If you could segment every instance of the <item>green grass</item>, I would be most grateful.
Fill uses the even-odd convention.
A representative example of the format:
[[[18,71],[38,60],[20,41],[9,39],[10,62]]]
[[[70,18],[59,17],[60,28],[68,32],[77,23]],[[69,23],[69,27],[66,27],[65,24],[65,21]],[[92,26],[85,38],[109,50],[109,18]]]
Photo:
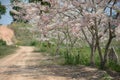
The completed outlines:
[[[2,58],[13,53],[14,53],[14,52],[17,48],[14,46],[10,46],[2,45],[4,46],[0,46],[0,58]]]
[[[110,77],[107,73],[105,74],[104,74],[103,78],[100,80],[112,80],[111,75]]]
[[[77,65],[81,64],[84,65],[89,66],[90,58],[90,48],[88,47],[75,47],[72,49],[69,50],[71,51],[67,51],[67,50],[64,44],[62,44],[61,43],[60,48],[59,54],[63,61],[64,61],[64,65]],[[48,46],[48,43],[46,42],[43,42],[39,43],[34,43],[36,44],[40,44],[35,47],[37,47],[36,51],[38,52],[42,52],[49,53],[51,55],[55,56],[56,55],[55,50],[56,52],[56,45],[54,45]],[[108,68],[119,72],[120,70],[120,65],[115,63],[114,64],[112,63],[108,63],[107,66]],[[95,54],[95,58],[94,56],[95,60],[95,63],[97,65],[95,66],[99,68],[100,64],[100,59],[97,51]],[[117,49],[117,53],[120,53],[120,49]]]
[[[5,41],[4,41],[0,39],[0,58],[1,58],[12,53],[14,53],[14,52],[17,48],[14,46],[7,46]]]
[[[111,70],[116,70],[114,71],[120,72],[120,64],[117,64],[111,61],[106,65],[110,66],[108,68]]]
[[[30,31],[30,28],[33,27],[29,24],[22,22],[15,22],[10,25],[8,26],[13,29],[15,34],[16,42],[17,45],[27,46],[31,46],[33,42],[34,40],[35,42],[34,36],[33,38],[34,34],[34,33]]]
[[[46,41],[42,42],[38,41],[34,41],[36,42],[31,43],[36,45],[33,45],[37,47],[35,51],[36,52],[46,52],[51,54],[49,55],[55,55],[56,46],[51,44],[49,45],[50,44]]]
[[[59,56],[60,54],[61,58],[64,58],[64,64],[70,65],[74,65],[81,64],[88,65],[89,63],[89,59],[90,53],[89,55],[90,49],[88,47],[78,48],[74,48],[69,51],[67,51],[65,46],[66,45],[62,44],[60,45]],[[56,45],[50,45],[49,47],[47,42],[40,42],[42,43],[36,43],[40,45],[35,46],[37,47],[35,51],[38,52],[43,52],[48,53],[53,56],[57,55],[56,54]],[[97,59],[96,57],[96,61],[99,61]]]

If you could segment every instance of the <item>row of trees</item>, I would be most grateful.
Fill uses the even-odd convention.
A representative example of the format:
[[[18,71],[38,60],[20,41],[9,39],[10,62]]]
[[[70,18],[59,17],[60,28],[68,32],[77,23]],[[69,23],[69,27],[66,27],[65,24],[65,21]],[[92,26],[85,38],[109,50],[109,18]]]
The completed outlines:
[[[14,18],[19,19],[23,19],[21,20],[27,21],[34,25],[41,33],[42,40],[45,37],[49,38],[53,38],[58,39],[56,53],[59,53],[59,45],[62,43],[68,45],[67,50],[68,51],[70,51],[73,47],[79,43],[79,39],[80,40],[86,41],[89,46],[91,51],[90,56],[90,63],[91,65],[95,65],[94,57],[97,50],[100,58],[100,65],[102,69],[105,68],[107,61],[107,56],[109,51],[110,45],[112,41],[115,37],[119,35],[119,33],[115,33],[120,29],[120,8],[119,3],[120,5],[120,0],[40,0],[40,2],[26,4],[16,3],[13,5],[21,8],[21,9],[16,11],[17,15],[14,15]],[[104,41],[104,52],[101,45]],[[43,2],[48,5],[42,5]]]

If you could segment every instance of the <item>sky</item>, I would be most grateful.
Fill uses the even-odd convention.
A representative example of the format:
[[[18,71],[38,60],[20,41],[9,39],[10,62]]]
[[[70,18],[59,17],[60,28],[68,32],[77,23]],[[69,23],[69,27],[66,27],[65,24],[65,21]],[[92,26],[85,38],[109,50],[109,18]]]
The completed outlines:
[[[9,12],[11,7],[10,6],[10,0],[0,0],[0,1],[2,4],[3,5],[7,6],[6,7],[6,13],[5,14],[1,16],[0,23],[1,24],[6,25],[10,24],[13,20],[13,18],[11,17]]]

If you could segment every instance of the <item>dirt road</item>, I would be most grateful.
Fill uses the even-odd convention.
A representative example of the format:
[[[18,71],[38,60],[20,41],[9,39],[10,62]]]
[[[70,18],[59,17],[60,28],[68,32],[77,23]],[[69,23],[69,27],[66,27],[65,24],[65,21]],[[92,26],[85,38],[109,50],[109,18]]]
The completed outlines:
[[[17,50],[15,54],[10,55],[0,60],[0,80],[64,80],[65,78],[65,80],[68,78],[60,77],[56,77],[42,74],[44,73],[41,71],[46,69],[39,70],[42,72],[37,71],[40,69],[39,65],[40,59],[43,60],[47,59],[43,57],[42,56],[40,53],[37,53],[33,52],[34,48],[32,47],[27,47],[23,46],[21,47]],[[42,69],[42,66],[41,67]]]
[[[26,63],[26,59],[27,61],[30,57],[31,53],[32,50],[33,52],[33,48],[29,47],[21,47],[15,52],[17,53],[8,56],[0,60],[0,80],[28,80],[30,79],[25,79],[27,78],[23,76],[26,74],[26,69],[25,69],[27,64]]]
[[[49,57],[44,56],[40,53],[37,53],[33,52],[34,48],[32,47],[28,47],[22,46],[15,52],[17,53],[8,56],[4,58],[0,59],[0,80],[101,80],[105,73],[104,71],[99,71],[96,69],[90,68],[83,66],[76,67],[72,66],[62,66],[51,63],[53,62],[53,59]]]

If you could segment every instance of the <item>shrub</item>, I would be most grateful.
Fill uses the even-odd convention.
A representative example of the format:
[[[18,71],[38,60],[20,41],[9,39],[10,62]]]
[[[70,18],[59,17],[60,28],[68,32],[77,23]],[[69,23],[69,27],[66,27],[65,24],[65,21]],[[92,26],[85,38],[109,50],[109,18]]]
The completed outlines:
[[[30,46],[39,46],[40,45],[40,41],[33,40],[32,42],[31,40]]]
[[[6,45],[6,42],[1,39],[0,40],[0,46]]]
[[[76,65],[80,63],[81,57],[80,59],[80,54],[79,53],[75,55],[76,54],[72,54],[67,52],[68,53],[64,53],[65,63],[65,64],[72,65]]]
[[[21,45],[28,46],[32,45],[35,40],[33,37],[33,33],[30,31],[31,25],[28,24],[23,22],[15,22],[17,23],[13,23],[10,25],[10,29],[11,28],[14,30],[16,39],[17,40],[16,43],[17,45]]]
[[[120,72],[120,64],[116,64],[115,62],[109,61],[110,62],[106,65],[112,70],[116,70],[114,71]]]

